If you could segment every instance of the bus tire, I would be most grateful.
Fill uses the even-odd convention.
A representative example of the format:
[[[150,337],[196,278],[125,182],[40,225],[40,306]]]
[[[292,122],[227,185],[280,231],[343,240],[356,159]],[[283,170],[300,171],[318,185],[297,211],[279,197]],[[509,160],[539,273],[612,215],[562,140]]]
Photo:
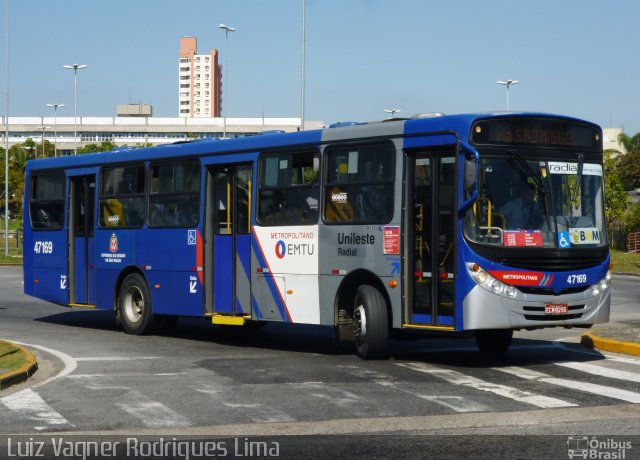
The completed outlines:
[[[353,321],[354,323],[354,335],[356,346],[356,352],[359,357],[363,359],[373,359],[385,357],[388,337],[388,318],[386,301],[382,295],[377,289],[370,285],[363,285],[358,287],[355,295]]]
[[[499,356],[504,354],[508,349],[512,341],[513,334],[513,330],[484,330],[475,332],[475,337],[476,343],[480,351],[485,354],[491,356]]]
[[[140,274],[132,273],[125,278],[120,288],[118,299],[119,314],[124,331],[129,334],[136,335],[145,335],[153,332],[155,324],[152,310],[151,295],[147,284],[145,280]]]

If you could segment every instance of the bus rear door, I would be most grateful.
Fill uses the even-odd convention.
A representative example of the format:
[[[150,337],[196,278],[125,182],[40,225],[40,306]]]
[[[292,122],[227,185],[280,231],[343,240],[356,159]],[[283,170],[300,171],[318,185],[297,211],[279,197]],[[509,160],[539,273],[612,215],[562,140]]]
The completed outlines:
[[[68,233],[69,255],[68,263],[69,267],[69,305],[91,306],[95,304],[94,291],[94,225],[95,191],[96,183],[95,174],[75,176],[70,177],[69,198],[69,213]]]
[[[219,167],[209,169],[207,192],[208,203],[207,207],[205,257],[206,309],[208,314],[213,314],[213,322],[223,324],[242,324],[245,318],[251,317],[251,287],[250,283],[251,251],[251,239],[252,166],[248,164]]]
[[[407,278],[407,309],[405,313],[405,325],[450,330],[454,329],[455,281],[455,211],[455,148],[447,149],[438,148],[432,151],[411,153],[407,158],[408,164],[407,201],[413,204],[407,207],[406,225],[409,229],[408,252],[406,272],[414,275]]]

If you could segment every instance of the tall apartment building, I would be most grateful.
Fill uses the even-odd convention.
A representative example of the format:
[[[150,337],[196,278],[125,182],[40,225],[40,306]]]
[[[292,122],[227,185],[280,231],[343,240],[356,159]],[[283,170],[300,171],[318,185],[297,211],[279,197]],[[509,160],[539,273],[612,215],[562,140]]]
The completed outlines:
[[[218,53],[217,49],[211,49],[210,54],[197,55],[197,37],[184,37],[180,38],[179,77],[179,107],[178,112],[180,117],[195,118],[208,117],[220,117],[222,100],[221,93],[221,67],[218,63]]]

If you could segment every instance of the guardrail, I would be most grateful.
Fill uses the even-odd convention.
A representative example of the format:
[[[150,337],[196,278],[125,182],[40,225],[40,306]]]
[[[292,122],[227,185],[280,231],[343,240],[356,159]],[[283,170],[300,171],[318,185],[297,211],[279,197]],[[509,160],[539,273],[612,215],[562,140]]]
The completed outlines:
[[[5,230],[0,230],[0,242],[4,247],[5,234],[8,234],[9,241],[12,246],[14,240],[15,242],[15,247],[18,248],[20,247],[20,237],[19,239],[20,234],[18,229],[13,229],[15,230],[10,230],[6,233]]]
[[[634,232],[628,234],[628,243],[627,245],[628,251],[626,252],[631,253],[640,253],[640,232]]]

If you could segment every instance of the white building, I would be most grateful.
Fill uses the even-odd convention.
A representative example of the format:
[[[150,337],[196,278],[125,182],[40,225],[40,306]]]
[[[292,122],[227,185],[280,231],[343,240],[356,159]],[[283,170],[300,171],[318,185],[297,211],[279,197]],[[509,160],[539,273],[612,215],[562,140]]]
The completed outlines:
[[[76,141],[79,148],[88,144],[98,144],[104,141],[110,141],[119,146],[124,145],[148,144],[157,145],[195,138],[214,137],[223,137],[223,118],[169,118],[137,116],[91,117],[77,117],[77,137],[74,139],[74,117],[45,117],[9,117],[9,145],[20,144],[30,138],[38,144],[42,142],[43,133],[46,140],[57,145],[59,154],[72,153]],[[227,118],[227,137],[238,137],[251,136],[261,132],[275,130],[289,132],[298,131],[301,121],[299,117],[284,117],[282,118]],[[0,118],[0,134],[2,148],[5,144],[5,116]],[[305,126],[309,129],[315,129],[323,125],[321,121],[305,120]]]
[[[604,150],[614,150],[626,155],[626,150],[624,146],[618,142],[618,138],[621,133],[623,133],[622,129],[618,128],[603,128],[603,146]]]

